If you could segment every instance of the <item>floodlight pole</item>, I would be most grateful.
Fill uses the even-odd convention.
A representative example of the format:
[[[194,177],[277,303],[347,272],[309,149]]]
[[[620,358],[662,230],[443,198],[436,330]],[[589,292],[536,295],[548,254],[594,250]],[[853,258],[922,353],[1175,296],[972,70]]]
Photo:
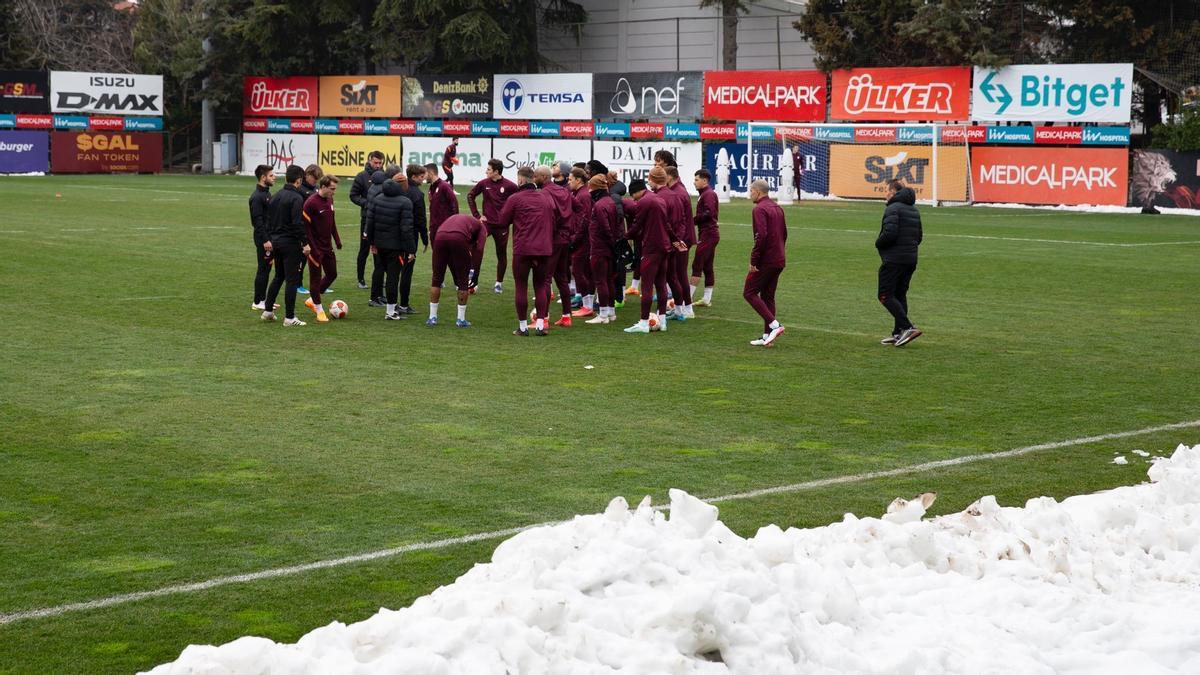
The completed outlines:
[[[202,101],[202,113],[201,130],[202,134],[201,145],[201,171],[205,174],[212,174],[214,162],[213,153],[213,144],[215,140],[215,121],[213,113],[212,103],[208,97],[209,85],[209,78],[205,77],[202,83],[202,88],[206,96]],[[211,54],[212,48],[211,39],[205,38],[202,44],[203,52],[206,58]]]

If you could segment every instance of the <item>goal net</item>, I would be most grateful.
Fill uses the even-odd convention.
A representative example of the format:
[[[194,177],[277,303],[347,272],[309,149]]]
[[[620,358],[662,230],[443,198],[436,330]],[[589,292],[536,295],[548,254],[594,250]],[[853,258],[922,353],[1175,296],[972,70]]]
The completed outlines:
[[[771,184],[772,196],[782,203],[808,199],[884,199],[887,181],[897,178],[914,190],[918,201],[927,204],[970,202],[967,125],[903,124],[811,124],[754,122],[748,124],[746,186],[760,178]]]

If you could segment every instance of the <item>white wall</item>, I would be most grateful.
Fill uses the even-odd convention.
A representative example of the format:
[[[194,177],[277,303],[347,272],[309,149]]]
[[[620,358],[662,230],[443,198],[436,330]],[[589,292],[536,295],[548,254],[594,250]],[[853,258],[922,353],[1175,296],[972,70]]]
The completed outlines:
[[[542,27],[539,36],[542,56],[558,64],[545,67],[547,71],[632,72],[721,69],[722,23],[716,8],[700,10],[698,0],[579,0],[589,12],[589,21],[578,44],[568,31]],[[779,0],[751,2],[751,12],[739,19],[738,69],[812,69],[813,50],[790,25],[796,17],[776,17],[781,13],[800,13],[804,3]]]

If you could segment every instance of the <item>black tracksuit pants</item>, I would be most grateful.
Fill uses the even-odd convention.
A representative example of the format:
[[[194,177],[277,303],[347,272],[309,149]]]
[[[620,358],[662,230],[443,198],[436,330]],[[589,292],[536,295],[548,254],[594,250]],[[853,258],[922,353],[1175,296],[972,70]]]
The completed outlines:
[[[904,330],[914,327],[908,317],[907,293],[911,279],[917,267],[915,262],[911,264],[883,262],[879,268],[878,277],[878,300],[892,315],[894,319],[893,335],[897,335]]]
[[[264,302],[270,277],[272,254],[264,249],[265,240],[256,235],[254,238],[256,248],[257,270],[254,285],[254,304]]]
[[[273,256],[275,260],[276,272],[267,290],[265,305],[268,311],[273,307],[280,289],[286,282],[285,293],[285,318],[294,318],[297,290],[301,283],[302,264],[305,259],[300,242],[284,239],[273,241]]]

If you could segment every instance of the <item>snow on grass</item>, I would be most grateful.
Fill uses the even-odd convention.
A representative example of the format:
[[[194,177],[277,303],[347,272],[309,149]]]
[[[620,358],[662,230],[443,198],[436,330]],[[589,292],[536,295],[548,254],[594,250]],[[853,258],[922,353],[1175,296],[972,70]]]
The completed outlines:
[[[1200,672],[1200,445],[1183,447],[1148,468],[1150,483],[1065,499],[1033,498],[1022,508],[1000,507],[992,496],[982,498],[961,513],[922,520],[930,496],[894,502],[883,519],[846,515],[841,522],[813,529],[762,528],[750,539],[739,537],[719,522],[717,508],[673,489],[669,519],[645,502],[632,511],[619,497],[602,513],[524,532],[500,544],[491,560],[402,610],[386,610],[352,626],[334,622],[288,645],[248,636],[220,647],[193,646],[152,673],[678,673],[1136,673]]]

